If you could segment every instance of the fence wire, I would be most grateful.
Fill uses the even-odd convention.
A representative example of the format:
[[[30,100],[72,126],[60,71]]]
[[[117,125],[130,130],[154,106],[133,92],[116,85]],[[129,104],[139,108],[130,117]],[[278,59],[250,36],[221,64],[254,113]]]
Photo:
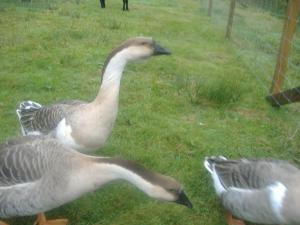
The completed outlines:
[[[256,84],[255,90],[263,99],[270,94],[275,70],[278,58],[284,23],[287,19],[292,20],[286,15],[287,9],[288,1],[284,0],[236,0],[236,4],[233,21],[231,37],[230,41],[232,42],[237,55],[249,69]],[[291,40],[287,40],[290,44],[290,49],[287,61],[287,69],[284,75],[284,79],[281,91],[288,90],[293,88],[300,87],[300,16],[298,16],[295,34]],[[202,0],[202,12],[210,16],[212,25],[219,29],[224,31],[224,40],[230,9],[231,0],[212,0],[212,7],[209,11],[210,0]],[[299,140],[300,130],[300,121],[295,120],[295,126],[291,127],[290,133],[287,134],[287,138],[284,142],[284,149],[288,149],[289,143]],[[280,108],[287,113],[300,113],[299,103],[293,103],[289,96],[282,95],[289,104]],[[290,154],[295,154],[296,158],[300,155],[298,150],[293,150]],[[296,89],[296,94],[300,94],[299,89]],[[278,103],[277,99],[273,97],[274,102]]]
[[[277,60],[281,40],[282,36],[283,26],[286,19],[291,20],[286,14],[288,1],[280,0],[236,0],[236,4],[231,35],[231,40],[234,44],[237,54],[245,63],[250,69],[258,84],[263,96],[267,96],[270,92]],[[300,86],[300,19],[298,16],[297,21],[297,28],[292,40],[287,40],[290,44],[290,52],[287,59],[288,67],[284,77],[284,81],[281,90],[287,90]],[[212,0],[211,20],[214,25],[224,30],[224,36],[226,30],[229,13],[230,4],[230,0]],[[204,7],[204,11],[209,11],[209,4],[210,0],[201,0]],[[288,96],[283,96],[289,102],[293,102]]]

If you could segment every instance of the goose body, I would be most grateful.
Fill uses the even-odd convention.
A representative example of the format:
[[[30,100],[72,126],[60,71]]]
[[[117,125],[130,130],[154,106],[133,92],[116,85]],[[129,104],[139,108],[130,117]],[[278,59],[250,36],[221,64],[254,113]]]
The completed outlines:
[[[60,143],[56,139],[43,136],[29,136],[5,143],[0,146],[0,218],[31,215],[47,211],[76,199],[88,192],[98,189],[103,185],[113,180],[122,179],[131,183],[151,197],[162,200],[179,203],[191,207],[191,204],[185,195],[180,184],[172,178],[149,171],[143,167],[131,161],[114,158],[104,157],[94,157],[85,155],[69,148]]]
[[[248,159],[234,160],[228,160],[223,157],[212,157],[205,160],[204,165],[211,174],[214,184],[215,189],[221,200],[224,207],[236,217],[250,222],[262,224],[279,224],[300,225],[300,170],[287,162],[278,160],[252,160]]]
[[[158,45],[154,40],[150,38],[139,37],[130,39],[125,42],[111,52],[104,65],[102,72],[102,80],[98,94],[92,102],[85,102],[77,100],[65,101],[45,106],[42,106],[38,103],[31,101],[22,102],[17,110],[17,114],[19,119],[23,135],[31,135],[50,134],[61,142],[70,147],[79,151],[84,152],[95,150],[102,147],[110,134],[117,116],[118,108],[120,83],[123,71],[127,63],[142,59],[146,59],[154,55],[170,54],[167,50]]]

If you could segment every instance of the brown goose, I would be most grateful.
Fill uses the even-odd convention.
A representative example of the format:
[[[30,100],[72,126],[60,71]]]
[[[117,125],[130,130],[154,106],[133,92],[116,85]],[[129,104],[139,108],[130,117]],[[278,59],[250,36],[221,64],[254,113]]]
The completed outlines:
[[[227,216],[227,221],[229,225],[241,225],[245,222],[233,218],[231,214],[240,219],[255,223],[264,224],[279,224],[300,225],[300,170],[294,166],[285,161],[257,159],[257,160],[244,159],[238,160],[228,160],[222,156],[205,158],[204,165],[211,175],[214,183],[214,188],[221,200],[224,207],[230,212]]]
[[[120,83],[123,71],[127,63],[142,59],[146,59],[152,56],[170,54],[170,52],[159,45],[151,38],[139,37],[133,38],[126,41],[117,48],[111,52],[103,67],[102,74],[102,81],[97,97],[91,102],[73,101],[65,101],[46,106],[42,106],[38,103],[30,101],[22,102],[17,110],[17,114],[20,122],[23,135],[29,135],[50,134],[66,145],[79,151],[84,152],[97,149],[103,146],[110,134],[117,116],[118,108]]]
[[[38,214],[38,218],[35,224],[40,225],[64,225],[68,223],[67,219],[47,221],[43,213],[80,197],[84,194],[96,190],[105,184],[114,180],[121,179],[129,182],[152,198],[182,204],[188,207],[192,207],[192,205],[183,191],[182,186],[173,178],[152,172],[134,162],[117,158],[88,156],[63,145],[55,139],[40,135],[42,136],[28,136],[0,145],[0,218],[5,218]]]

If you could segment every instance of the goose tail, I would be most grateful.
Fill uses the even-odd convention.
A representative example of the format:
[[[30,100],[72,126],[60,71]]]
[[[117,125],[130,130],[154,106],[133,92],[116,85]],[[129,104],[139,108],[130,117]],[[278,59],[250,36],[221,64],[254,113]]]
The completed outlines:
[[[214,173],[214,164],[217,162],[223,161],[227,161],[227,158],[223,156],[214,157],[216,156],[212,156],[210,157],[205,157],[204,164],[204,166],[211,174]]]
[[[218,174],[215,168],[215,164],[221,161],[227,161],[227,160],[224,156],[220,156],[216,157],[212,156],[213,157],[206,157],[204,161],[204,166],[210,174],[213,180],[214,186],[216,192],[219,196],[224,192],[226,192],[226,188],[222,183]]]
[[[42,105],[36,102],[30,101],[24,101],[20,103],[19,107],[16,111],[18,118],[18,119],[20,123],[21,129],[23,136],[27,136],[31,129],[30,128],[32,124],[33,117],[35,112],[42,108]]]

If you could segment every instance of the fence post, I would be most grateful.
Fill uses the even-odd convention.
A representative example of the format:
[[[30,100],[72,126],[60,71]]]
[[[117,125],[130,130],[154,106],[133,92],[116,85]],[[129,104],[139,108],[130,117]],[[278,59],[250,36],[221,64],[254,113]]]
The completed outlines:
[[[213,5],[213,0],[209,0],[208,11],[208,16],[210,16],[211,18]]]
[[[292,38],[296,28],[297,22],[297,16],[299,15],[300,5],[300,0],[289,0],[287,8],[287,18],[286,18],[283,30],[280,47],[277,59],[277,62],[274,74],[273,79],[271,90],[270,90],[272,94],[276,94],[280,92],[283,82],[285,73],[287,68],[288,58],[289,51]]]
[[[226,34],[226,38],[230,39],[231,37],[232,28],[233,22],[234,12],[235,8],[236,0],[231,0],[230,7],[229,15],[228,20]]]

